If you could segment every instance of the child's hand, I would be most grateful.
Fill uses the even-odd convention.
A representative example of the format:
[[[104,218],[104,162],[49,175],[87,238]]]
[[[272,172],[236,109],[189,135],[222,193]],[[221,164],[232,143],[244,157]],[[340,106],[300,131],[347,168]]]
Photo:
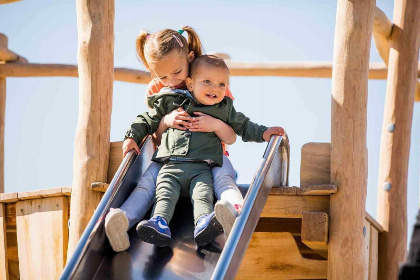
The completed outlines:
[[[270,127],[265,131],[263,135],[263,139],[267,142],[269,142],[272,135],[278,135],[282,136],[285,135],[285,132],[283,128],[281,127]]]
[[[186,130],[187,128],[188,122],[190,122],[194,119],[181,107],[180,106],[177,110],[173,110],[172,112],[167,115],[166,114],[163,118],[164,124],[168,127],[175,128],[181,130]]]
[[[188,123],[187,128],[192,132],[215,132],[217,129],[221,121],[209,115],[205,114],[201,112],[194,112],[194,113],[197,117],[192,118],[192,122]]]
[[[128,139],[124,140],[122,148],[123,148],[123,157],[132,149],[134,149],[136,151],[137,155],[140,154],[140,151],[138,146],[136,142],[131,138],[126,138]]]

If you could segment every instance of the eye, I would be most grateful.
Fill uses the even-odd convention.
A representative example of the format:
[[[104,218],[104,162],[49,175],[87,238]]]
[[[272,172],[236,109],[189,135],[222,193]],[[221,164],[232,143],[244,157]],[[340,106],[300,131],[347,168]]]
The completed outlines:
[[[209,80],[204,80],[203,82],[207,84],[211,83],[211,81]]]
[[[182,71],[181,70],[177,70],[179,71],[174,72],[174,74],[178,74]]]
[[[166,76],[164,77],[158,78],[161,80],[163,80],[167,78]]]
[[[225,87],[226,86],[225,83],[220,83],[220,87]]]

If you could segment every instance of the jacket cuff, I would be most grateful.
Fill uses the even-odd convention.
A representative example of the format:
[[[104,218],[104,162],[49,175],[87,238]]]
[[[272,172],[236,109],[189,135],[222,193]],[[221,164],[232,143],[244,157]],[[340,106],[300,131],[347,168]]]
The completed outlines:
[[[258,127],[257,134],[257,139],[259,139],[259,142],[264,142],[265,140],[264,141],[263,136],[264,132],[269,128],[265,126],[263,126],[262,125]]]
[[[124,140],[128,139],[126,138],[130,138],[132,139],[138,144],[140,140],[143,140],[137,135],[136,135],[134,131],[130,129],[128,129],[125,135]]]

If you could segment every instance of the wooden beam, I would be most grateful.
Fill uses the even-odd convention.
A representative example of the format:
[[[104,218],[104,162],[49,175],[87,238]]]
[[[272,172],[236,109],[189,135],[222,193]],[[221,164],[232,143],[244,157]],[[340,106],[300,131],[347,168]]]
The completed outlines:
[[[365,209],[367,186],[367,156],[366,141],[367,119],[367,101],[369,58],[375,4],[375,0],[358,1],[338,0],[335,31],[332,88],[331,141],[331,183],[338,186],[339,191],[330,197],[330,229],[328,257],[328,279],[332,280],[343,279],[365,279],[368,269],[368,265],[365,261],[366,257],[363,230],[365,219]]]
[[[6,64],[0,65],[0,77],[78,77],[78,70],[76,65],[56,64],[46,64],[24,63],[8,63]],[[147,84],[151,80],[149,72],[131,69],[123,68],[115,68],[115,72],[114,79],[117,81],[121,81],[125,82]]]
[[[4,193],[5,189],[4,184],[4,141],[5,121],[6,98],[6,78],[2,77],[0,77],[0,193]],[[3,48],[7,48],[8,44],[8,39],[5,35],[0,33],[0,49]]]
[[[93,191],[102,192],[102,193],[106,192],[106,191],[109,186],[109,184],[107,183],[99,182],[95,182],[91,184],[91,187]]]
[[[114,21],[115,7],[114,0],[95,1],[83,0],[76,0],[78,35],[78,71],[80,75],[79,82],[79,109],[78,124],[76,129],[71,202],[70,225],[68,256],[71,256],[101,197],[100,193],[91,190],[91,182],[106,182],[108,169],[110,146],[110,128],[114,72]]]
[[[264,207],[261,217],[268,218],[302,218],[304,212],[329,212],[329,204],[330,196],[303,196],[273,195],[271,193]]]
[[[370,236],[369,257],[369,275],[368,280],[377,280],[378,278],[378,232],[374,226],[370,226]]]
[[[332,68],[332,63],[328,62],[289,62],[258,63],[226,61],[230,67],[231,76],[275,76],[296,77],[331,78]],[[15,63],[0,64],[0,77],[78,77],[77,65],[57,64],[16,63]],[[146,84],[152,79],[149,72],[125,68],[114,68],[114,79],[117,81]],[[388,70],[385,64],[380,62],[370,63],[369,75],[369,79],[386,79]]]
[[[324,212],[303,212],[302,222],[301,237],[303,243],[323,257],[326,258],[328,257],[328,214]]]
[[[375,44],[379,54],[387,66],[388,66],[389,57],[391,41],[391,37],[393,28],[391,21],[387,17],[383,11],[381,11],[377,6],[375,9],[374,17],[373,36]],[[415,97],[415,101],[420,101],[420,85],[419,81],[416,82]]]
[[[4,203],[0,203],[0,279],[4,279],[5,280],[9,279],[8,270],[8,262],[7,247],[7,243],[6,222],[6,211]]]
[[[324,184],[330,184],[330,178],[331,170],[330,166],[331,156],[331,143],[307,143],[302,146],[301,152],[300,181],[301,187],[305,187],[313,185]]]
[[[394,2],[394,14],[393,19],[394,25],[390,40],[389,67],[381,141],[378,189],[377,215],[379,223],[383,226],[384,232],[379,235],[379,273],[378,279],[395,279],[398,274],[398,264],[404,260],[407,248],[407,181],[414,99],[414,94],[417,81],[417,60],[419,55],[420,1],[399,0]]]

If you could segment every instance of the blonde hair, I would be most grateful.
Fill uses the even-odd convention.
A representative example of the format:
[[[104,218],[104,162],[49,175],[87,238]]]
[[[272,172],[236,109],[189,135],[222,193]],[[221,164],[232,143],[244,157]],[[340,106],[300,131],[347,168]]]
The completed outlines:
[[[157,61],[173,50],[178,50],[181,55],[187,56],[192,51],[194,52],[194,56],[202,56],[202,45],[197,33],[190,26],[185,26],[181,29],[188,33],[188,40],[177,31],[171,29],[167,29],[151,34],[143,30],[136,38],[136,51],[139,58],[148,70],[151,70],[147,62],[145,54],[154,61]]]
[[[205,65],[221,69],[227,70],[228,74],[229,73],[229,69],[224,60],[220,58],[215,55],[204,55],[196,57],[192,62],[191,62],[189,70],[189,77],[193,79],[197,71],[198,67]]]

